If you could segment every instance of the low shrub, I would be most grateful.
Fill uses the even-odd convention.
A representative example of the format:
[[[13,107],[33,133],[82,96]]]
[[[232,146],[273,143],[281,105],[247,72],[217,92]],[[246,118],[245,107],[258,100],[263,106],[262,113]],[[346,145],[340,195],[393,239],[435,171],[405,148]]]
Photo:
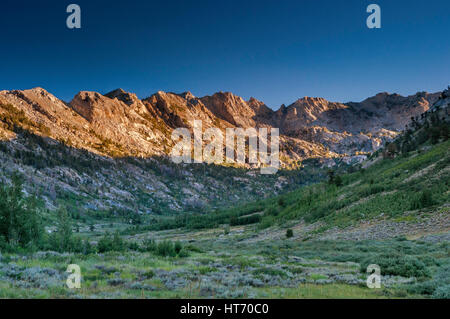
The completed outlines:
[[[156,250],[156,254],[160,256],[167,257],[167,256],[171,257],[175,257],[176,255],[176,253],[175,248],[173,243],[169,241],[162,241],[157,244]]]
[[[126,244],[124,240],[122,239],[118,233],[115,233],[113,237],[109,234],[105,234],[99,241],[97,247],[98,251],[101,253],[112,251],[124,251],[126,248]]]
[[[434,292],[432,296],[433,298],[440,299],[450,299],[450,284],[448,284],[437,288]]]
[[[287,229],[286,234],[286,238],[292,238],[293,236],[293,230],[291,229]]]
[[[254,270],[252,273],[255,275],[259,275],[263,274],[273,276],[279,276],[283,278],[287,277],[287,273],[282,270],[273,268],[272,268],[265,267]]]
[[[429,207],[433,205],[434,203],[432,195],[430,191],[428,190],[424,190],[417,196],[412,200],[411,205],[411,209],[419,209]]]
[[[430,277],[430,272],[426,265],[415,256],[403,255],[393,255],[381,254],[383,255],[374,256],[369,258],[365,258],[361,263],[361,272],[365,272],[368,265],[372,264],[376,264],[380,266],[381,272],[384,275],[396,275],[406,277],[414,277],[419,278],[426,277]]]

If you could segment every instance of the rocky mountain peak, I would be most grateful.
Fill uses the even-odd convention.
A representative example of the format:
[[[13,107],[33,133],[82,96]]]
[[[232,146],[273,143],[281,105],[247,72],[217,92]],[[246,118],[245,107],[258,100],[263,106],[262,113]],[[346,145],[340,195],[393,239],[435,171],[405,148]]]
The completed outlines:
[[[191,92],[173,93],[160,91],[143,100],[134,95],[119,88],[104,95],[96,92],[82,91],[77,94],[70,103],[64,103],[40,87],[29,90],[21,91],[0,91],[0,104],[11,104],[22,111],[35,123],[34,127],[45,127],[47,136],[51,131],[51,136],[60,140],[70,140],[72,145],[104,154],[136,155],[147,156],[157,154],[167,155],[173,142],[170,138],[171,131],[176,128],[185,127],[192,128],[193,120],[202,120],[203,128],[216,127],[223,129],[233,127],[272,127],[280,129],[283,153],[285,157],[294,161],[303,158],[323,156],[331,157],[375,150],[403,130],[412,116],[416,116],[428,110],[431,104],[439,98],[440,93],[430,94],[423,91],[408,97],[383,92],[358,103],[351,102],[347,103],[331,102],[319,97],[303,97],[288,106],[282,105],[278,111],[274,111],[267,107],[265,103],[253,97],[247,101],[231,92],[220,92],[200,98],[194,96]],[[0,108],[0,113],[5,112],[6,108]]]
[[[27,91],[40,94],[45,95],[49,95],[50,93],[48,91],[41,87],[37,87],[33,88],[29,90],[24,90]]]
[[[185,91],[187,92],[184,92],[178,95],[185,99],[187,100],[191,100],[197,98],[189,91]]]
[[[237,96],[230,92],[218,92],[210,96],[206,96],[200,99],[205,106],[214,114],[221,119],[226,121],[236,126],[244,127],[255,126],[254,118],[256,114],[254,109],[246,102],[241,97]]]
[[[271,116],[274,112],[273,110],[268,107],[267,106],[265,103],[253,97],[251,97],[247,103],[254,111],[257,116]]]
[[[114,90],[104,95],[105,96],[111,99],[117,98],[118,100],[123,102],[129,106],[130,106],[138,102],[139,100],[136,94],[127,92],[120,88],[115,90]]]
[[[110,97],[102,95],[100,93],[88,91],[82,91],[77,94],[69,104],[69,106],[79,114],[90,122],[95,121],[100,121],[104,122],[106,118],[110,120],[115,117],[124,115],[124,109],[128,106],[121,101],[117,99],[111,99]]]

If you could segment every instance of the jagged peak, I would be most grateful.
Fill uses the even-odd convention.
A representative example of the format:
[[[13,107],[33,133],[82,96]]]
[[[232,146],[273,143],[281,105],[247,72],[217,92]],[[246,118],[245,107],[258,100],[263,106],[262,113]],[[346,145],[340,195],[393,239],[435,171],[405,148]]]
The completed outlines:
[[[49,100],[53,102],[62,102],[62,101],[52,94],[43,88],[41,87],[35,87],[35,88],[23,90],[19,90],[5,91],[6,92],[13,95],[23,97],[34,99],[33,95],[39,98],[44,98]]]
[[[142,99],[145,101],[151,100],[153,98],[164,98],[168,96],[166,95],[172,94],[161,90],[158,90],[158,91],[154,93],[147,97],[148,98]]]
[[[225,101],[235,102],[243,104],[247,102],[241,97],[231,92],[227,91],[228,92],[219,91],[210,96],[206,96],[201,99],[217,99]]]
[[[25,91],[29,91],[39,93],[51,94],[48,91],[41,87],[35,87],[29,90],[23,90]]]
[[[84,100],[88,98],[98,100],[98,99],[102,99],[103,95],[97,92],[93,91],[80,91],[75,95],[74,99],[76,98],[80,98]]]
[[[23,91],[17,90],[12,91],[12,92],[25,94],[30,93],[43,96],[46,97],[48,97],[52,99],[57,99],[55,96],[43,88],[41,87],[35,87],[35,88],[24,90]]]
[[[148,101],[154,98],[161,99],[165,100],[169,98],[177,98],[188,99],[188,97],[193,96],[191,97],[195,98],[189,91],[181,93],[167,92],[160,90],[155,93],[144,99],[146,101]]]
[[[112,91],[104,95],[105,96],[112,99],[117,99],[121,101],[130,106],[131,105],[138,101],[136,94],[128,92],[120,88],[117,89]]]
[[[282,104],[277,111],[278,112],[285,112],[287,108],[285,104]]]
[[[184,98],[184,99],[188,100],[196,98],[190,91],[188,91],[178,94],[177,95]]]
[[[115,96],[123,94],[130,94],[121,88],[118,88],[114,90],[105,94],[104,95],[108,97],[111,96]]]
[[[294,108],[297,109],[303,109],[314,110],[312,109],[323,110],[321,111],[331,108],[343,108],[347,107],[345,105],[341,103],[331,102],[323,98],[319,97],[310,97],[306,96],[302,98],[300,98],[283,110],[289,110]]]
[[[263,103],[263,102],[253,97],[249,97],[251,98],[248,100],[248,103],[256,103],[260,104],[258,103]]]
[[[298,99],[296,102],[301,103],[329,103],[329,101],[321,97],[313,97],[305,96],[303,97]]]
[[[227,91],[223,92],[225,91],[219,91],[214,93],[209,97],[219,97],[217,96],[230,98],[234,97],[238,97],[236,95],[231,92]]]

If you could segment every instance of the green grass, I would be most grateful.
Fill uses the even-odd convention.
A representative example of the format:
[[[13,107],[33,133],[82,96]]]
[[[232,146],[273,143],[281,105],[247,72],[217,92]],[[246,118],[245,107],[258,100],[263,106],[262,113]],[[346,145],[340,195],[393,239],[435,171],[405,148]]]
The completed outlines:
[[[281,225],[290,220],[302,219],[310,223],[320,220],[328,225],[339,226],[349,225],[356,221],[375,218],[381,215],[401,220],[403,213],[412,210],[422,198],[422,190],[427,190],[431,193],[432,200],[425,203],[421,208],[436,207],[449,202],[450,198],[448,193],[450,176],[449,170],[443,170],[450,165],[450,140],[433,147],[428,151],[419,154],[415,153],[408,156],[400,156],[394,159],[385,159],[364,170],[343,176],[343,187],[338,187],[324,183],[308,186],[268,201],[267,207],[276,207],[281,198],[287,207],[279,207],[276,215],[272,213],[274,208],[267,214],[265,214],[259,228],[265,228],[277,224]],[[407,178],[435,163],[440,163],[440,166],[430,170],[422,176],[409,180]],[[318,232],[326,230],[327,225],[322,227]],[[414,220],[414,216],[410,215],[407,220]]]
[[[262,298],[269,298],[273,299],[277,298],[288,299],[326,299],[330,298],[335,299],[384,299],[392,297],[390,291],[383,289],[371,289],[363,287],[338,284],[321,285],[309,284],[302,284],[295,288],[280,288],[270,289],[264,288],[258,289],[258,296]]]
[[[316,281],[319,280],[324,279],[328,279],[328,277],[324,275],[318,274],[314,274],[314,273],[310,275],[309,279]]]
[[[382,160],[366,169],[342,176],[342,187],[324,182],[304,187],[277,197],[262,200],[227,209],[217,210],[210,214],[191,214],[173,218],[165,215],[168,231],[148,232],[153,226],[125,230],[119,220],[108,220],[109,226],[96,232],[87,232],[82,235],[97,242],[105,230],[121,230],[121,235],[139,234],[135,237],[129,236],[126,241],[134,241],[138,248],[87,254],[74,254],[34,258],[32,251],[3,252],[0,267],[0,298],[216,298],[218,293],[224,293],[233,298],[401,298],[445,296],[450,286],[448,279],[450,247],[448,242],[436,243],[398,237],[394,239],[350,241],[339,240],[297,241],[298,228],[294,228],[300,220],[323,223],[310,234],[319,235],[336,226],[342,227],[375,218],[387,218],[399,223],[416,223],[426,214],[448,214],[449,190],[449,158],[450,140],[431,147],[428,151],[414,152],[391,159]],[[82,289],[73,291],[66,288],[62,279],[60,285],[50,288],[25,288],[21,286],[22,273],[8,276],[5,264],[28,268],[48,268],[64,272],[67,266],[73,263],[80,265],[83,278]],[[346,274],[358,279],[367,278],[366,267],[373,263],[381,265],[382,276],[416,277],[414,282],[375,289],[365,287],[364,282],[351,285],[340,279],[328,284],[313,284],[323,279],[333,280],[334,273]],[[252,238],[265,228],[273,226],[282,230],[282,239],[269,239],[253,242],[244,241]],[[228,237],[216,238],[223,233],[223,225],[251,216],[259,216],[263,216],[261,221],[245,219],[247,225],[239,227],[244,233],[234,233],[238,227],[231,227]],[[176,246],[163,240],[179,238],[190,241],[181,245],[190,253],[182,256],[172,253]],[[68,194],[66,200],[69,206],[75,206],[82,199]],[[102,220],[109,212],[97,212],[98,216],[89,216],[88,221]],[[155,238],[154,248],[144,247],[143,238]],[[285,231],[293,228],[293,238],[286,240]],[[174,285],[180,280],[188,283],[184,286]],[[409,178],[419,172],[424,173],[413,179]],[[303,279],[292,286],[292,280]],[[212,228],[202,233],[197,229]],[[163,225],[156,223],[155,230]],[[184,228],[174,230],[175,226]],[[158,250],[158,243],[163,243]],[[135,289],[131,284],[138,284]]]

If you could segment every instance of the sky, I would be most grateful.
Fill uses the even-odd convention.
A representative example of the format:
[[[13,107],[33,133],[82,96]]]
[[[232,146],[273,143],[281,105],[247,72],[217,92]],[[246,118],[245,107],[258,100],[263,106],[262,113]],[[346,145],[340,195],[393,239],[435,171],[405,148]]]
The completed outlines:
[[[312,0],[278,1],[250,0],[116,1],[95,0],[45,1],[2,0],[0,8],[0,90],[23,89],[42,87],[63,100],[70,101],[76,93],[83,90],[96,91],[104,94],[119,87],[145,98],[160,90],[180,93],[188,90],[197,96],[210,95],[219,91],[230,91],[245,98],[255,97],[276,110],[282,103],[287,105],[304,96],[323,97],[329,100],[342,102],[359,101],[383,91],[408,95],[420,91],[437,92],[450,85],[450,18],[450,0],[409,1],[405,0],[348,0],[342,1]],[[377,3],[381,9],[381,29],[370,29],[366,27],[367,5]],[[81,6],[81,29],[68,29],[66,8],[71,2]]]

